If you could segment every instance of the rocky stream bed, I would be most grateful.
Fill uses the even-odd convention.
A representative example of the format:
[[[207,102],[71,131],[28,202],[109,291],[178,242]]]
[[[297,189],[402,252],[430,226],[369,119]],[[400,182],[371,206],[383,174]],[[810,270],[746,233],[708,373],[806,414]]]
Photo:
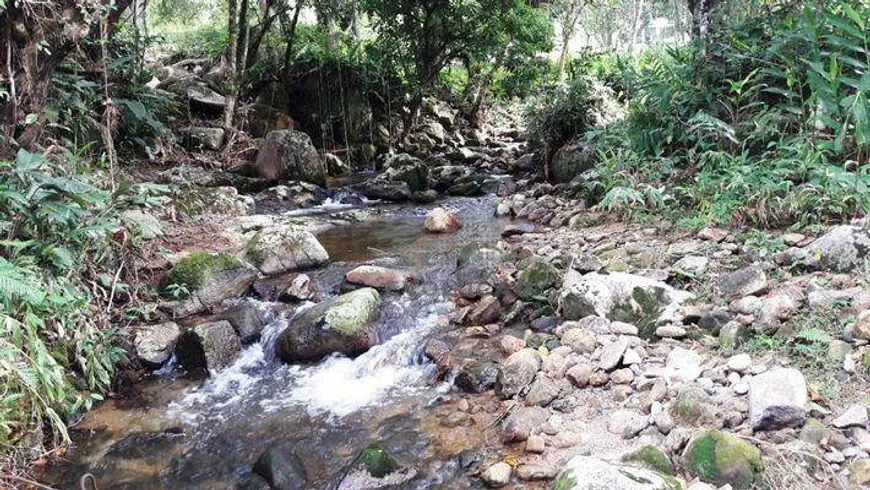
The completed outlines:
[[[146,374],[128,395],[108,400],[73,427],[74,448],[42,474],[45,482],[59,488],[77,488],[83,475],[92,474],[100,489],[201,488],[205,489],[550,488],[561,490],[749,489],[779,481],[779,488],[864,488],[870,480],[867,373],[870,362],[870,294],[866,264],[870,243],[869,223],[857,222],[827,229],[818,237],[775,232],[782,251],[772,253],[738,240],[735,232],[712,228],[689,232],[662,220],[647,224],[621,222],[571,198],[576,182],[551,186],[530,173],[522,144],[509,138],[451,141],[441,131],[423,132],[427,143],[384,159],[378,173],[326,182],[324,166],[300,132],[273,131],[252,167],[225,173],[185,167],[162,172],[154,180],[186,188],[184,207],[193,217],[161,225],[179,202],[128,216],[131,226],[149,234],[151,259],[142,264],[164,296],[156,320],[135,327],[131,347]],[[801,318],[829,333],[818,372],[780,349],[749,349],[748,339],[777,332],[788,339],[802,331]]]

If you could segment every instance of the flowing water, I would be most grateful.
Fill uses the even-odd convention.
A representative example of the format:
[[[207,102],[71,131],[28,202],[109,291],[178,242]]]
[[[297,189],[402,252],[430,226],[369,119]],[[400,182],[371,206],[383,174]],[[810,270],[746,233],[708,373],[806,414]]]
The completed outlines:
[[[405,293],[384,294],[379,332],[383,342],[355,359],[335,355],[312,365],[285,365],[274,356],[274,341],[293,313],[281,306],[249,299],[271,320],[258,343],[245,347],[235,364],[203,380],[189,379],[172,364],[137,386],[138,395],[106,403],[87,415],[74,431],[75,448],[65,456],[66,461],[51,468],[44,479],[60,488],[76,488],[83,473],[93,473],[100,489],[263,488],[262,481],[251,477],[251,465],[267,447],[282,446],[299,454],[312,488],[331,488],[360,449],[376,440],[418,471],[418,475],[406,488],[474,488],[474,480],[461,478],[461,458],[446,457],[429,436],[433,411],[450,387],[436,380],[435,367],[423,359],[422,350],[425,340],[448,325],[446,317],[453,309],[448,297],[457,250],[475,240],[495,240],[504,224],[493,217],[493,198],[451,200],[441,204],[456,213],[465,225],[457,234],[431,235],[422,230],[426,206],[385,207],[373,220],[326,230],[318,236],[332,258],[329,266],[308,273],[319,290],[327,296],[339,293],[344,272],[361,263],[376,263],[415,272],[420,280]],[[472,450],[472,440],[458,441],[453,446]]]

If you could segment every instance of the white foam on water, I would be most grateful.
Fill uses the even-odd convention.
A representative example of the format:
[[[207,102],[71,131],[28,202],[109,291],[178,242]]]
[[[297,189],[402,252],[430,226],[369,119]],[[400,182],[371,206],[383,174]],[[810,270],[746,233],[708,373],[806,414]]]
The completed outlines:
[[[417,348],[421,339],[421,331],[409,331],[394,336],[383,344],[376,346],[354,359],[336,355],[329,357],[317,365],[304,369],[299,369],[295,387],[289,391],[287,398],[263,400],[260,406],[268,412],[292,404],[302,404],[311,415],[325,414],[336,417],[344,417],[363,408],[380,402],[398,389],[408,392],[421,387],[431,372],[431,366],[416,362]]]
[[[410,394],[425,387],[433,371],[433,365],[420,362],[419,350],[427,335],[435,328],[439,314],[445,309],[446,303],[437,303],[422,310],[410,327],[353,359],[339,355],[333,355],[312,366],[286,365],[275,359],[274,346],[278,336],[288,324],[287,318],[280,318],[265,327],[259,342],[245,348],[238,359],[230,366],[218,372],[210,373],[211,377],[198,387],[187,390],[181,400],[172,403],[167,410],[167,415],[181,418],[191,424],[214,418],[222,419],[238,404],[256,402],[265,413],[296,405],[302,405],[310,414],[341,418],[362,409],[382,402],[399,393]],[[406,311],[411,308],[406,298],[402,298],[400,308]],[[280,385],[280,389],[272,389],[272,385]],[[297,313],[311,306],[306,304]]]

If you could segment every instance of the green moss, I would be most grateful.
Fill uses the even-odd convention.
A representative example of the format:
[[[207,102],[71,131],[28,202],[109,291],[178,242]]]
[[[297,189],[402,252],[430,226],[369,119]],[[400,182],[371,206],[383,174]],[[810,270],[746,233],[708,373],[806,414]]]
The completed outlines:
[[[668,456],[660,449],[651,445],[646,445],[634,452],[623,457],[623,461],[634,461],[639,462],[649,468],[665,475],[674,475],[675,473],[673,464]]]
[[[573,489],[576,484],[575,478],[571,475],[570,471],[562,472],[554,481],[551,490],[569,490]]]
[[[365,467],[369,474],[376,478],[382,478],[394,472],[399,469],[399,464],[393,457],[377,444],[371,444],[361,452],[360,459]]]
[[[172,297],[168,287],[173,285],[181,286],[191,293],[199,289],[215,274],[224,271],[244,267],[243,263],[229,254],[223,253],[193,252],[177,263],[162,279],[159,286],[160,293],[165,297]]]
[[[362,288],[338,297],[325,314],[325,321],[330,329],[349,334],[353,334],[362,327],[377,320],[379,314],[380,296],[376,289],[370,288]]]
[[[525,301],[535,301],[540,299],[547,290],[557,284],[560,278],[560,273],[552,264],[540,259],[533,259],[528,261],[518,275],[517,278],[516,288],[518,297]]]
[[[736,490],[744,490],[750,488],[758,479],[763,468],[760,450],[753,445],[732,435],[726,434],[718,430],[711,430],[702,436],[695,439],[687,450],[687,470],[692,474],[698,477],[703,481],[717,485],[730,485]]]

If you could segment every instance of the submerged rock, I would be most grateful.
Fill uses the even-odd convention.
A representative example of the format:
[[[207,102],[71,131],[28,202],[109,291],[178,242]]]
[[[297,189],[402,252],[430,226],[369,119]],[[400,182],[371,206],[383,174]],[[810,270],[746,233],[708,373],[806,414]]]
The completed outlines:
[[[760,477],[763,467],[760,450],[750,443],[731,435],[718,430],[713,430],[699,434],[693,439],[687,447],[683,455],[684,465],[688,472],[706,482],[720,486],[729,485],[736,490],[745,490],[760,482]]]
[[[442,208],[438,207],[428,212],[426,218],[424,225],[426,230],[431,233],[448,233],[458,230],[462,225],[456,216]]]
[[[285,445],[279,445],[268,448],[262,453],[253,466],[252,472],[266,480],[272,490],[295,490],[306,488],[308,483],[304,467],[298,455],[291,449]]]
[[[283,361],[291,363],[315,361],[329,354],[337,352],[350,356],[359,355],[378,343],[376,325],[380,315],[381,298],[376,289],[370,288],[363,288],[325,301],[305,310],[290,320],[288,327],[278,336],[277,353]]]
[[[411,276],[405,272],[378,266],[366,265],[362,265],[348,272],[344,277],[348,283],[372,287],[382,290],[393,291],[403,291],[412,280]]]
[[[671,477],[666,476],[652,470],[624,464],[608,462],[598,458],[587,456],[577,456],[569,461],[553,482],[552,490],[678,490],[682,488],[679,482]]]
[[[298,131],[290,130],[277,130],[271,132],[266,136],[265,141],[257,156],[253,169],[255,176],[271,181],[286,180],[306,181],[324,187],[326,186],[327,169],[307,134]]]
[[[245,257],[253,263],[263,274],[272,275],[303,269],[315,267],[328,262],[329,257],[327,252],[314,235],[309,232],[286,227],[274,227],[259,231],[248,243],[245,250]]]
[[[146,327],[137,330],[134,339],[134,347],[139,360],[148,367],[154,369],[161,367],[170,357],[174,349],[176,342],[181,335],[181,331],[178,325],[172,321],[160,324]]]
[[[182,335],[177,344],[175,352],[180,363],[188,371],[202,369],[213,371],[221,369],[231,364],[241,351],[241,341],[230,323],[226,321],[218,321],[198,325],[190,329]]]

